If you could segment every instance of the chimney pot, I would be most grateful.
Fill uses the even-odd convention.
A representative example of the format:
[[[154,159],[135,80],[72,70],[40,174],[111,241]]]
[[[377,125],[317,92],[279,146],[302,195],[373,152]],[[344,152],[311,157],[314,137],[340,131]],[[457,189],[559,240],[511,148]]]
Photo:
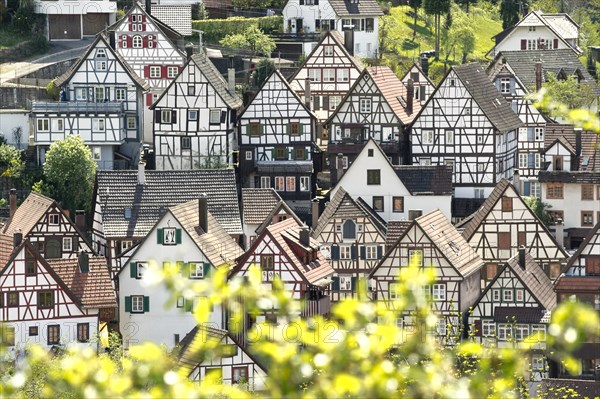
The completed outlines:
[[[411,115],[413,111],[414,91],[414,82],[412,79],[408,79],[407,88],[406,110],[407,114]]]
[[[89,254],[83,251],[82,250],[79,254],[78,258],[78,262],[80,269],[81,273],[85,273],[89,272]]]
[[[189,61],[192,57],[194,52],[194,48],[193,44],[190,43],[186,45],[185,48],[187,58]]]
[[[310,245],[310,231],[308,227],[306,226],[302,226],[300,230],[300,243],[305,247],[309,247]]]
[[[521,182],[519,170],[517,169],[514,170],[513,179],[513,185],[515,188],[518,194],[521,195],[522,190],[521,186]]]
[[[354,31],[355,30],[352,29],[344,31],[344,46],[348,52],[351,56],[354,56]]]
[[[203,193],[199,195],[198,202],[198,213],[199,221],[198,226],[204,233],[208,233],[208,212],[207,195]]]
[[[519,266],[524,269],[526,268],[525,256],[526,250],[525,246],[521,245],[518,250],[518,258]]]
[[[561,247],[562,248],[564,248],[564,226],[563,221],[560,217],[556,220],[555,227],[555,238],[557,242]]]
[[[321,197],[316,197],[312,199],[311,203],[312,229],[316,228],[320,214],[319,209],[320,211],[320,201]]]
[[[428,77],[429,65],[428,56],[422,56],[421,59],[421,69],[426,77],[427,75]]]
[[[142,161],[140,161],[138,165],[138,184],[144,185],[146,183],[145,172],[145,163]]]
[[[18,229],[14,232],[13,237],[13,247],[15,248],[19,246],[22,242],[23,238],[23,235],[20,229]]]
[[[14,215],[16,211],[17,207],[17,200],[16,189],[12,188],[14,189],[10,189],[9,200],[10,213],[9,215],[11,219]]]
[[[85,233],[86,227],[86,223],[85,216],[86,218],[85,211],[83,210],[76,210],[75,213],[75,224],[78,229],[82,232]]]
[[[581,156],[582,148],[582,129],[580,128],[576,128],[574,129],[575,137],[575,150],[576,156]]]
[[[151,15],[151,9],[152,1],[150,0],[145,0],[145,10],[148,15]]]

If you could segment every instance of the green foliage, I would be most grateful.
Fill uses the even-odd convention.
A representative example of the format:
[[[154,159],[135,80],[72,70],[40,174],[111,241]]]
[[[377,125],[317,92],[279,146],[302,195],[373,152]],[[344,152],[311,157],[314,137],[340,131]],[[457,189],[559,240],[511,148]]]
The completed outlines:
[[[58,101],[60,93],[60,88],[55,84],[56,80],[55,78],[46,85],[46,91],[50,98],[56,101]]]
[[[233,6],[242,9],[267,8],[271,6],[272,2],[272,0],[232,0]]]
[[[25,168],[25,165],[21,158],[22,151],[17,149],[13,146],[8,144],[0,144],[0,176],[13,178],[11,179],[15,180],[19,180],[22,175]]]
[[[571,109],[589,108],[596,98],[593,91],[593,84],[583,84],[578,82],[576,75],[570,75],[565,79],[558,79],[554,73],[548,71],[547,76],[548,81],[543,84],[543,86],[547,91],[548,96],[558,102],[566,106]]]
[[[264,82],[275,70],[275,64],[271,60],[267,59],[262,59],[258,64],[255,71],[254,76],[254,86],[261,87]]]
[[[192,4],[192,20],[204,20],[208,19],[208,13],[206,10],[205,4],[203,3],[194,3],[196,4]]]
[[[572,109],[564,104],[557,101],[550,95],[550,91],[544,87],[540,91],[527,97],[534,101],[534,105],[539,109],[549,114],[562,118],[576,126],[596,133],[600,133],[600,118],[597,113],[589,109],[583,108]]]
[[[33,0],[20,0],[19,5],[12,18],[12,28],[17,32],[31,32],[34,25],[35,16],[34,11],[34,7]]]
[[[78,209],[89,210],[93,192],[96,164],[92,158],[90,150],[85,144],[80,136],[74,135],[68,135],[64,140],[60,140],[53,143],[46,154],[46,161],[43,166],[44,182],[36,184],[33,188],[56,199],[64,209],[74,210]]]
[[[502,20],[502,24],[503,30],[513,26],[520,20],[522,16],[521,7],[522,3],[527,1],[519,0],[501,0],[500,8],[500,12]]]
[[[547,228],[553,224],[553,217],[549,214],[548,210],[552,206],[543,202],[537,197],[523,197],[524,201],[528,206],[542,222]]]
[[[263,32],[268,33],[280,30],[283,25],[283,16],[270,16],[268,17],[253,18],[235,17],[224,19],[216,19],[192,20],[192,28],[203,31],[203,40],[208,43],[217,43],[224,38],[229,35],[242,33],[252,26],[258,27]]]
[[[250,54],[249,64],[252,65],[253,59],[256,55],[263,55],[270,58],[271,53],[276,47],[274,40],[262,31],[256,26],[251,26],[243,32],[244,33],[228,35],[220,41],[221,45],[229,47],[249,50]],[[250,75],[248,72],[246,83],[250,83]]]

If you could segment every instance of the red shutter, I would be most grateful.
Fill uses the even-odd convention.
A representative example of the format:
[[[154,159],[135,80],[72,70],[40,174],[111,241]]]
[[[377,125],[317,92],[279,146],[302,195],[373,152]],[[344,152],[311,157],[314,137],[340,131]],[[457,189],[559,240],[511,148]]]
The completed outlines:
[[[131,22],[132,20],[132,15],[129,15],[128,17],[128,21]]]
[[[167,76],[167,68],[169,67],[165,66],[162,66],[161,69],[161,76],[162,78],[166,78]]]
[[[147,106],[151,106],[153,101],[153,96],[151,92],[150,92],[146,94],[146,104]]]
[[[141,19],[142,23],[145,23],[146,21],[146,16],[144,15],[141,16],[142,20]]]
[[[133,24],[131,23],[129,23],[128,27],[128,31],[131,32],[133,31]]]
[[[554,44],[553,49],[557,49],[558,47],[558,39],[554,39]]]
[[[144,65],[144,77],[146,77],[146,78],[150,76],[150,66],[146,65],[145,67]]]
[[[144,48],[148,48],[148,36],[144,35],[146,36],[143,36],[143,43],[142,47]]]
[[[127,38],[127,46],[128,48],[132,48],[133,47],[132,44],[132,38],[133,37],[129,36]]]
[[[527,41],[524,39],[522,39],[521,42],[521,50],[526,50],[527,48]]]
[[[474,325],[474,330],[475,328],[474,335],[474,336],[479,337],[483,336],[482,335],[482,320],[475,320]]]
[[[146,24],[145,23],[141,25],[142,29],[141,29],[144,33],[146,30]]]

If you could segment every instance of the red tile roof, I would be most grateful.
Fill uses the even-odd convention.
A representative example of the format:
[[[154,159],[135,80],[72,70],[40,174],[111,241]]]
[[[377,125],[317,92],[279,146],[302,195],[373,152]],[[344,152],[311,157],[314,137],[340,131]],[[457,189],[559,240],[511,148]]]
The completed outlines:
[[[388,66],[379,66],[375,67],[370,67],[365,70],[371,77],[379,89],[382,95],[388,103],[396,115],[405,125],[411,123],[421,109],[421,105],[419,99],[413,99],[413,108],[411,114],[407,113],[405,106],[407,97],[407,90],[404,84]],[[404,105],[400,102],[399,97],[404,101]]]
[[[2,232],[11,235],[17,230],[21,230],[24,237],[28,235],[31,230],[38,222],[53,204],[54,200],[38,193],[32,192],[17,209],[13,216],[5,225]]]

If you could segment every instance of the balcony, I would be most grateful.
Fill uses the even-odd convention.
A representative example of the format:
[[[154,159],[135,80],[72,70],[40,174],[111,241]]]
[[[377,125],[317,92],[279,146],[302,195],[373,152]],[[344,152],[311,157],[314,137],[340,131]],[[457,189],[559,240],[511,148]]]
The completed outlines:
[[[327,151],[331,154],[343,153],[344,154],[357,154],[361,151],[368,140],[346,138],[340,141],[336,142],[329,142]],[[386,154],[398,154],[400,151],[400,144],[396,141],[391,142],[386,142],[378,143],[379,145]]]
[[[33,113],[62,114],[84,113],[91,114],[118,114],[124,112],[123,103],[121,102],[72,102],[33,102],[31,106]]]

